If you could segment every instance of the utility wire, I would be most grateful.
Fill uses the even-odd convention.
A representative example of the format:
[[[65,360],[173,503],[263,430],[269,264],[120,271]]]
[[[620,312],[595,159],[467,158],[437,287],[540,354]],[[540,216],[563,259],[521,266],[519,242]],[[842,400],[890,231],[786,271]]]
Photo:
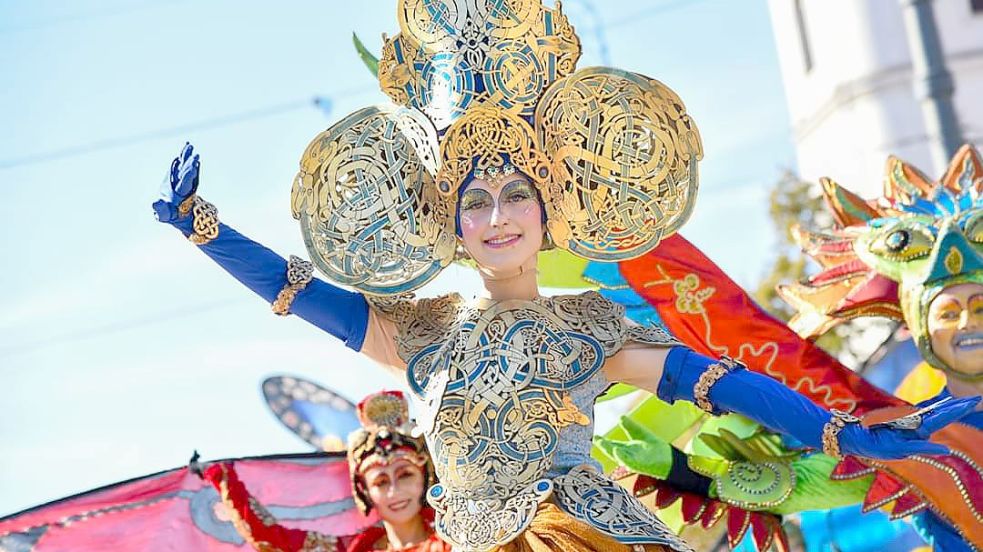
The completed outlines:
[[[124,14],[144,10],[150,8],[156,8],[167,7],[174,4],[187,2],[188,0],[152,0],[138,4],[133,4],[85,12],[52,17],[46,19],[16,23],[10,25],[0,26],[0,34],[12,33],[43,28],[56,25]]]
[[[120,332],[136,328],[163,323],[229,307],[244,302],[239,299],[226,299],[190,306],[185,306],[130,319],[84,329],[70,331],[44,339],[23,343],[8,347],[0,348],[0,360],[36,350]]]
[[[707,0],[677,0],[663,3],[616,19],[602,25],[603,28],[610,29],[627,25],[664,13],[706,2]]]
[[[0,160],[0,170],[30,165],[107,150],[130,146],[138,143],[171,137],[185,135],[190,132],[222,127],[259,119],[266,118],[313,107],[324,110],[332,104],[334,99],[364,93],[374,89],[371,85],[343,90],[325,97],[317,96],[309,99],[292,101],[249,110],[238,113],[172,127],[145,132],[122,137],[111,138],[72,147],[26,155],[22,157]]]
[[[193,131],[221,127],[257,119],[270,117],[314,106],[321,107],[332,99],[369,91],[372,87],[361,87],[331,95],[326,98],[316,97],[306,100],[299,100],[256,109],[208,120],[122,137],[103,140],[57,150],[36,153],[22,157],[0,160],[0,170],[36,164],[100,151],[125,147],[137,143],[186,134]],[[595,27],[597,32],[633,23],[662,13],[691,6],[708,0],[677,0],[661,4]],[[85,17],[71,17],[66,19],[77,19],[130,11],[146,6],[137,7],[109,12],[98,12]]]
[[[373,87],[365,86],[343,90],[325,97],[319,97],[282,103],[206,120],[132,135],[93,142],[87,144],[0,161],[0,170],[29,165],[111,149],[121,148],[137,143],[186,134],[195,131],[231,125],[313,107],[325,109],[334,99],[371,91]],[[0,349],[0,359],[69,342],[87,339],[130,329],[187,317],[230,306],[237,301],[227,300],[218,302],[212,302],[151,315],[126,321],[65,333],[51,338]],[[643,10],[606,24],[596,25],[595,30],[608,29],[632,23],[662,13],[690,6],[708,0],[677,0]],[[135,8],[94,13],[87,16],[61,18],[56,21],[111,15],[150,6],[139,6]],[[11,29],[0,27],[0,33]]]
[[[182,125],[126,136],[102,140],[62,149],[32,154],[23,157],[0,160],[0,170],[50,161],[87,154],[93,152],[124,147],[143,142],[185,134],[194,131],[231,125],[247,121],[270,117],[316,105],[316,100],[300,100],[254,109],[234,114]]]

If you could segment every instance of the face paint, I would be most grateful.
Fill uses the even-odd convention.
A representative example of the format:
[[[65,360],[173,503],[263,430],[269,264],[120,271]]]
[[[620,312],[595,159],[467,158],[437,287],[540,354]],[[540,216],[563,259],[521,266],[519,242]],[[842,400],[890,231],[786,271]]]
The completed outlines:
[[[931,341],[932,352],[952,370],[960,374],[975,376],[983,375],[983,284],[965,283],[946,288],[934,299],[929,307],[927,326]]]
[[[475,178],[461,195],[459,203],[459,218],[462,241],[466,250],[479,265],[493,271],[509,272],[517,269],[537,253],[542,246],[543,236],[542,210],[535,187],[521,174],[516,173],[505,180],[493,183],[483,179]]]
[[[397,459],[387,465],[368,468],[363,475],[368,494],[375,508],[384,522],[401,524],[411,520],[418,515],[422,507],[422,498],[424,491],[424,476],[421,467],[406,459]]]

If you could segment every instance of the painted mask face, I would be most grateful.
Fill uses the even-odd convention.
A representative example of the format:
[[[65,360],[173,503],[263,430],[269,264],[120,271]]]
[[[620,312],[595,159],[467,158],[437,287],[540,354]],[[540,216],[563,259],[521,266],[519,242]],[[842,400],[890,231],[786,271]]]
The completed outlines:
[[[422,507],[422,498],[424,491],[424,475],[421,468],[406,458],[399,458],[384,466],[374,466],[365,470],[363,476],[370,500],[384,522],[399,524],[410,521],[419,514]]]
[[[542,209],[534,185],[522,175],[517,173],[497,183],[475,178],[462,195],[458,204],[461,235],[465,249],[480,266],[495,272],[508,273],[516,271],[540,250],[543,244],[544,232],[542,221]]]
[[[927,328],[930,336],[932,350],[936,356],[955,372],[972,376],[983,375],[983,284],[973,283],[963,283],[945,289],[937,295],[930,305],[927,318]]]

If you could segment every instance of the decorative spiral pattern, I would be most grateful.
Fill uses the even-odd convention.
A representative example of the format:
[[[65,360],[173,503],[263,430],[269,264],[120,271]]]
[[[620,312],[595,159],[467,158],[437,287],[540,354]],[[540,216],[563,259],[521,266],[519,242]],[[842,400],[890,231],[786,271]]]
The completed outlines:
[[[547,196],[550,234],[557,245],[589,260],[618,261],[643,255],[680,227],[692,212],[698,187],[697,162],[703,155],[698,131],[678,96],[661,83],[643,76],[611,68],[598,67],[581,70],[557,81],[546,91],[537,108],[535,119],[539,142],[552,162],[553,182]]]
[[[764,510],[782,503],[789,497],[795,485],[795,473],[789,464],[781,462],[734,462],[729,465],[727,471],[715,477],[719,496],[727,503],[749,510]]]
[[[659,519],[656,515],[622,487],[588,466],[578,466],[554,480],[556,501],[562,509],[574,517],[613,537],[626,544],[661,544],[676,552],[693,552],[692,548]]]
[[[364,108],[350,115],[316,137],[305,151],[292,191],[293,216],[300,220],[303,236],[313,262],[330,280],[373,294],[395,294],[418,288],[430,280],[452,260],[454,252],[454,215],[444,199],[437,194],[433,181],[437,158],[436,133],[427,118],[419,111],[391,106]]]

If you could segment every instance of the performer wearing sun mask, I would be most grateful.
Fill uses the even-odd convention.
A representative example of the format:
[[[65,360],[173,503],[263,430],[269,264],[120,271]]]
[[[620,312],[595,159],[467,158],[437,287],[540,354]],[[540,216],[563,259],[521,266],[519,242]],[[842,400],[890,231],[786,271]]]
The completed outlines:
[[[602,67],[574,71],[580,42],[560,11],[533,0],[502,2],[466,0],[439,10],[421,0],[399,2],[400,35],[387,40],[378,69],[383,90],[404,107],[382,106],[358,110],[316,137],[303,156],[292,194],[292,206],[314,264],[294,258],[288,262],[219,222],[216,208],[196,195],[199,161],[189,145],[174,162],[169,185],[154,210],[239,280],[272,303],[275,313],[299,315],[407,379],[439,481],[427,491],[439,536],[462,551],[690,549],[628,492],[600,473],[590,456],[594,399],[613,382],[627,382],[671,400],[690,400],[711,412],[734,411],[828,453],[888,458],[947,452],[945,447],[924,441],[929,434],[972,411],[976,401],[953,401],[925,415],[918,428],[864,427],[842,413],[830,413],[773,380],[751,373],[729,359],[710,359],[691,352],[661,330],[628,324],[622,307],[594,293],[541,297],[536,280],[537,253],[552,245],[589,259],[612,261],[644,254],[683,224],[693,209],[702,148],[696,127],[677,95],[661,83],[638,74]],[[426,284],[457,256],[471,258],[483,279],[485,294],[472,300],[453,294],[428,300],[402,295]],[[331,281],[358,289],[352,293],[312,278],[315,264]]]
[[[978,400],[983,390],[983,159],[974,147],[966,144],[957,152],[944,175],[935,182],[914,167],[892,156],[887,163],[883,198],[865,201],[827,178],[822,180],[825,196],[838,226],[830,234],[796,231],[802,249],[818,261],[825,270],[806,281],[778,289],[783,297],[799,311],[789,324],[805,337],[816,337],[842,321],[872,315],[889,317],[906,323],[926,363],[946,374],[946,388],[938,395],[916,406],[923,407],[944,400]],[[952,448],[953,455],[942,458],[915,457],[904,462],[867,463],[888,473],[897,480],[892,486],[907,489],[895,501],[925,507],[925,499],[931,507],[915,519],[926,537],[944,550],[969,550],[983,546],[983,411],[977,410],[933,439]],[[871,470],[867,465],[855,463],[852,469],[842,465],[839,476],[862,476]],[[897,410],[880,415],[897,416]],[[876,419],[877,411],[867,416]]]
[[[425,489],[433,480],[432,464],[422,438],[413,436],[405,399],[399,391],[384,391],[366,397],[356,408],[363,427],[349,437],[348,459],[355,505],[363,514],[377,511],[383,525],[371,527],[359,535],[340,539],[315,532],[284,527],[250,495],[231,463],[214,464],[204,471],[204,477],[216,487],[239,532],[255,550],[266,552],[367,552],[375,550],[410,552],[449,552],[450,546],[440,540],[433,532],[433,512],[425,503]]]

